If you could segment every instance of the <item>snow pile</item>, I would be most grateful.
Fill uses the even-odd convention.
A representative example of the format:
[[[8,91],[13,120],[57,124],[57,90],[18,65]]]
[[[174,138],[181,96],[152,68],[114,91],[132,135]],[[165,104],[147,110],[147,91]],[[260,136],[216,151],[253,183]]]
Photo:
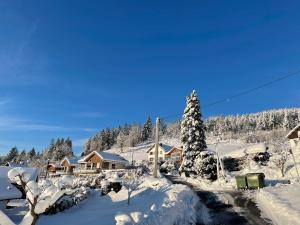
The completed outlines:
[[[165,196],[159,204],[152,204],[146,212],[131,212],[127,214],[118,214],[115,218],[117,225],[134,224],[143,224],[160,225],[162,224],[166,225],[185,224],[196,224],[196,205],[199,200],[197,196],[186,186],[182,185],[174,185],[170,184],[167,180],[163,178],[159,179],[148,177],[144,181],[140,186],[140,188],[146,188],[146,190],[150,188],[159,192],[164,192]]]
[[[91,195],[77,207],[73,207],[63,213],[59,213],[54,215],[43,216],[39,221],[39,225],[59,224],[72,222],[72,225],[93,224],[98,224],[101,220],[101,224],[110,225],[118,224],[119,225],[128,224],[171,225],[178,224],[182,225],[189,224],[195,224],[196,218],[196,211],[195,207],[199,200],[197,196],[187,187],[183,185],[172,185],[169,181],[164,178],[155,179],[151,177],[139,177],[138,184],[134,189],[132,186],[130,204],[128,204],[128,189],[124,186],[118,193],[112,192],[102,197],[99,190],[91,190]],[[117,177],[112,176],[111,179],[115,181]]]
[[[285,224],[286,225],[300,225],[300,194],[299,196],[300,184],[296,183],[291,185],[278,185],[275,187],[269,187],[262,189],[258,192],[256,197],[258,205],[268,218],[269,218],[277,225]]]

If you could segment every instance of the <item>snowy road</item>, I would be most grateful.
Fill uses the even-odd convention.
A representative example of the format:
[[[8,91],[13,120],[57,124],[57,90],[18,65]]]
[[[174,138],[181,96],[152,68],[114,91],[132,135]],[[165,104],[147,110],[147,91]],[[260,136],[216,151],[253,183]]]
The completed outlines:
[[[235,224],[240,225],[269,225],[273,223],[261,217],[261,213],[254,202],[250,199],[245,197],[242,192],[235,191],[229,192],[213,192],[200,190],[182,180],[178,177],[174,176],[168,176],[166,177],[174,183],[178,183],[187,185],[191,187],[199,197],[209,210],[209,213],[212,220],[210,224],[198,224],[201,225],[231,225]]]

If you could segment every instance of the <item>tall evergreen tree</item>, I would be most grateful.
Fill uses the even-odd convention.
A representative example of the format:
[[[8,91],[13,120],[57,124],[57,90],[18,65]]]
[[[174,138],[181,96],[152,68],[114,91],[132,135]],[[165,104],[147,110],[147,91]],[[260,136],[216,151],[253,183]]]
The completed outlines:
[[[6,162],[16,161],[19,154],[18,149],[15,147],[13,147],[10,151],[5,159]]]
[[[26,155],[26,151],[24,150],[23,149],[17,158],[17,161],[18,163],[26,161],[26,157],[27,159]]]
[[[65,142],[65,143],[68,147],[72,148],[72,142],[70,138],[68,137]]]
[[[204,126],[200,109],[200,105],[196,91],[194,90],[191,95],[187,99],[187,105],[184,112],[181,124],[181,140],[183,147],[183,162],[181,167],[181,171],[189,174],[191,173],[196,175],[198,170],[194,167],[194,162],[196,158],[201,152],[206,150],[207,147],[205,137]]]
[[[143,127],[142,134],[142,141],[145,141],[149,139],[152,135],[152,121],[150,116],[148,116],[146,121]]]
[[[28,154],[28,155],[31,160],[35,158],[36,156],[36,152],[34,148],[31,148],[33,149],[29,151]]]

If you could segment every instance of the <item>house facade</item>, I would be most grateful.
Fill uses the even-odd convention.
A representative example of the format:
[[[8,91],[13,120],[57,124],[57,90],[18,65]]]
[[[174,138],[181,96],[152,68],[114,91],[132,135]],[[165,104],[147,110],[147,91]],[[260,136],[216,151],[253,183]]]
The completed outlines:
[[[286,137],[288,139],[289,139],[290,144],[292,149],[294,153],[294,154],[299,155],[300,155],[300,143],[299,145],[300,137],[300,124],[299,124],[291,131],[290,131]]]
[[[179,148],[175,147],[173,147],[170,151],[165,154],[165,160],[167,161],[171,161],[179,165],[181,165],[183,158],[183,150]]]
[[[66,173],[72,174],[74,169],[75,169],[76,166],[78,166],[77,160],[75,159],[70,159],[66,157],[61,161],[60,166],[64,169],[62,170]]]
[[[87,172],[97,173],[103,170],[124,169],[128,163],[129,162],[122,157],[116,154],[111,153],[102,151],[94,151],[78,161],[78,165],[79,163],[78,170],[76,167],[76,169],[78,173]]]
[[[159,163],[167,161],[171,161],[177,164],[181,164],[182,160],[182,149],[164,144],[160,143],[158,147],[158,161]],[[148,155],[148,161],[149,163],[153,163],[154,162],[155,154],[155,145],[154,145],[147,151]]]
[[[64,168],[60,165],[59,164],[49,163],[47,166],[47,172],[52,175],[55,174],[60,174],[64,172]]]

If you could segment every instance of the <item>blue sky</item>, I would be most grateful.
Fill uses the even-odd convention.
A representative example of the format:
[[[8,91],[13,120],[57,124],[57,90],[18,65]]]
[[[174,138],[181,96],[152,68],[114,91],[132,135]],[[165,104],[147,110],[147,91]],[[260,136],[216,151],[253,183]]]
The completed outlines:
[[[194,88],[198,91],[202,104],[206,104],[273,79],[286,73],[300,69],[300,26],[299,1],[160,1],[156,0],[150,1],[60,1],[23,1],[5,0],[0,3],[0,155],[5,153],[15,144],[19,149],[35,147],[42,151],[48,144],[51,138],[70,136],[74,142],[76,152],[80,151],[83,141],[104,127],[113,127],[126,122],[143,122],[148,114],[153,117],[181,113],[185,105],[185,98]],[[217,105],[203,110],[205,117],[212,115],[254,112],[270,108],[299,107],[300,94],[298,89],[300,76],[296,76],[238,99]]]

